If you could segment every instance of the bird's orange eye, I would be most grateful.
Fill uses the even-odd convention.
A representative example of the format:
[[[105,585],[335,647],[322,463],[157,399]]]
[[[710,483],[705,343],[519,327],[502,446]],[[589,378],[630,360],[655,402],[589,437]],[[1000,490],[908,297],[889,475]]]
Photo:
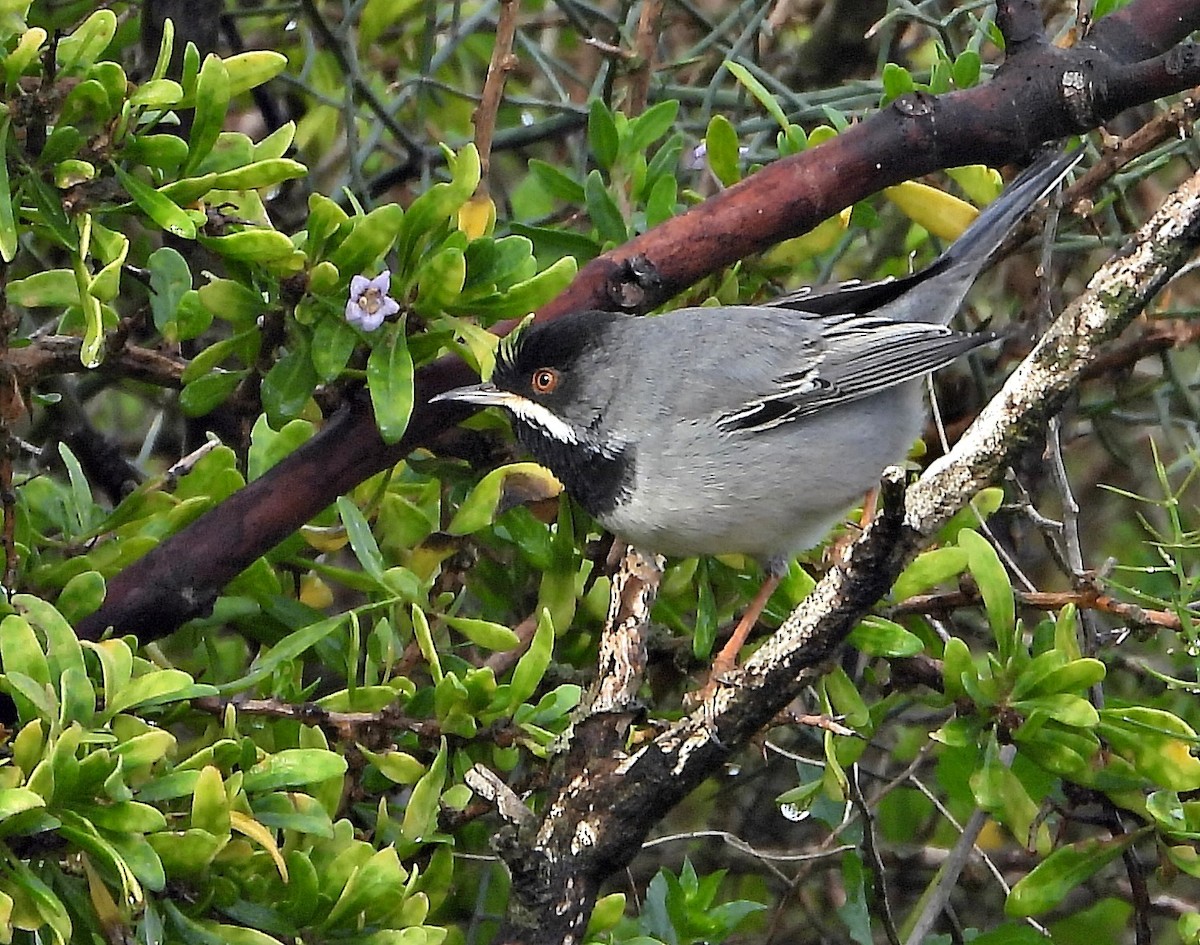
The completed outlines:
[[[560,376],[558,371],[550,368],[541,368],[534,372],[531,383],[534,391],[540,394],[548,394],[554,391],[559,384]]]

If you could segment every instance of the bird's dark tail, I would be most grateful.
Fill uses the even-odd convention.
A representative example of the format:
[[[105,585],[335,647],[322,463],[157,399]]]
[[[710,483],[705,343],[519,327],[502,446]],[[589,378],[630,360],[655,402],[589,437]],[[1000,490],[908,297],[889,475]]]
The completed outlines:
[[[947,323],[958,310],[967,291],[1018,222],[1026,216],[1034,205],[1054,188],[1080,159],[1082,150],[1072,152],[1052,151],[1041,156],[1015,179],[992,203],[988,205],[953,244],[927,268],[904,277],[868,282],[856,281],[806,288],[771,301],[766,304],[822,314],[843,314],[868,312],[900,321],[923,321]]]

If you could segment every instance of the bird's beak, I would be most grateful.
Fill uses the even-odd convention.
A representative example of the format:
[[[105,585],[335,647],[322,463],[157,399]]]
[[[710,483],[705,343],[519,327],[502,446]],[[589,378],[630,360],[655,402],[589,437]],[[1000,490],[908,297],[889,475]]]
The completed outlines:
[[[431,398],[429,402],[455,401],[483,406],[508,406],[516,395],[500,389],[490,382],[482,383],[456,388],[437,395]]]

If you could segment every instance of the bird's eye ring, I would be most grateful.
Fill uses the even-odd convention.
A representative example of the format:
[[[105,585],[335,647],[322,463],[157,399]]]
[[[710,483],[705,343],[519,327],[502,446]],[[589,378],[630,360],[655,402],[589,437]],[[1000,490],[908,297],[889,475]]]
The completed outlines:
[[[534,391],[540,394],[548,394],[554,391],[558,385],[560,380],[559,372],[550,368],[540,368],[532,374],[531,384]]]

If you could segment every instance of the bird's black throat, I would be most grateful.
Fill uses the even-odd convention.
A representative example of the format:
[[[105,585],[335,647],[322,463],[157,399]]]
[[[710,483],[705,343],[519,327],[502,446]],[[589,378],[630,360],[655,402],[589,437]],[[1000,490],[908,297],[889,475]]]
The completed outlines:
[[[627,447],[612,452],[587,441],[567,443],[551,437],[533,425],[514,419],[513,427],[518,440],[537,462],[547,467],[563,484],[566,490],[593,518],[600,518],[617,507],[629,492],[635,471],[634,451]]]

